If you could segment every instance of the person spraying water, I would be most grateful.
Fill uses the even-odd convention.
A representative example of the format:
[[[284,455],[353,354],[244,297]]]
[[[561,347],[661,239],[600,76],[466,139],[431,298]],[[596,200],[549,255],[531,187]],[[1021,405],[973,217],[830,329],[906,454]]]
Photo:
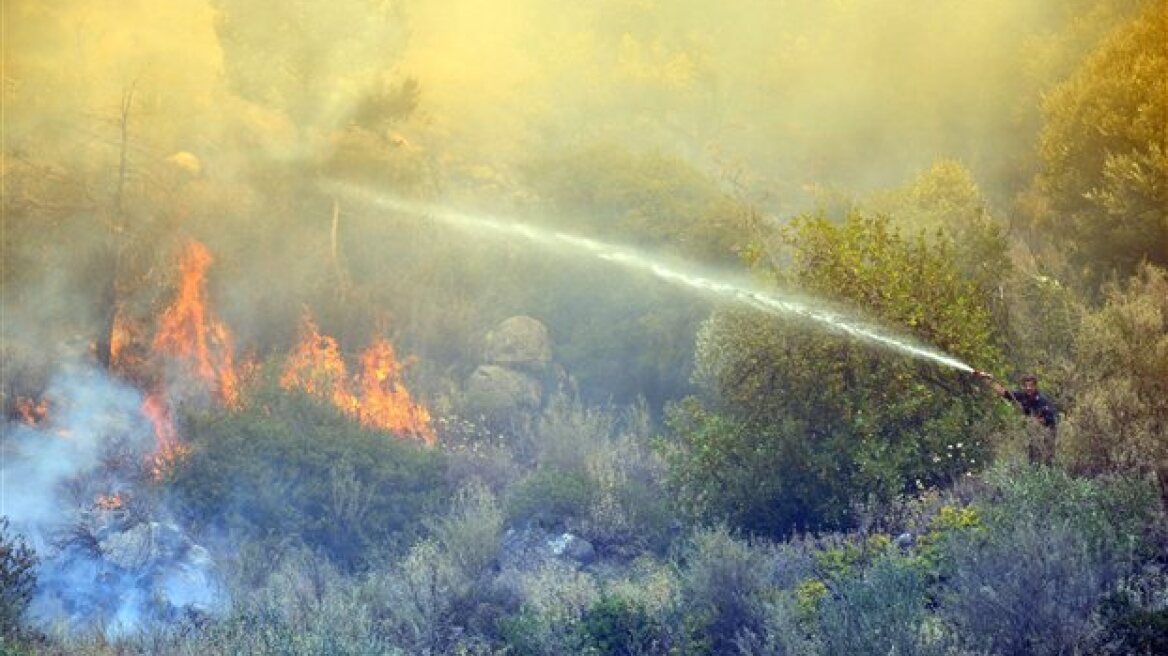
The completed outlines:
[[[1037,439],[1031,439],[1028,449],[1031,462],[1039,462],[1050,464],[1053,454],[1054,442],[1056,434],[1057,417],[1055,409],[1049,398],[1039,391],[1037,375],[1027,374],[1021,378],[1022,388],[1011,390],[990,373],[975,369],[972,373],[976,380],[984,381],[998,396],[1009,401],[1026,416],[1031,418],[1044,429],[1038,434]]]

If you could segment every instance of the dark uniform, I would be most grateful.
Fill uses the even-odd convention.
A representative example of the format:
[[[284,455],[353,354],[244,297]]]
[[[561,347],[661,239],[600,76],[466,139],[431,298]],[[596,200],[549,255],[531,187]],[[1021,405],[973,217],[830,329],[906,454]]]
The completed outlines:
[[[1051,464],[1053,460],[1054,445],[1057,420],[1055,410],[1049,399],[1037,391],[1032,396],[1024,388],[1012,391],[1007,390],[1001,395],[1006,399],[1016,402],[1026,416],[1036,418],[1042,424],[1043,428],[1034,427],[1030,432],[1030,437],[1028,441],[1028,457],[1031,463]]]
[[[1039,418],[1043,425],[1051,429],[1056,427],[1056,416],[1054,408],[1049,399],[1039,392],[1031,396],[1023,388],[1012,391],[1006,390],[1003,394],[1004,398],[1017,402],[1025,415]]]

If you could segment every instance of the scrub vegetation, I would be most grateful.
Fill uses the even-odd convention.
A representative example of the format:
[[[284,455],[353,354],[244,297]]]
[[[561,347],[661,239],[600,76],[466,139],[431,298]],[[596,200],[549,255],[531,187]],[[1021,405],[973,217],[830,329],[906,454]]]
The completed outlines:
[[[975,655],[1168,653],[1168,44],[1168,4],[1158,0],[734,2],[408,0],[95,2],[4,2],[0,374],[0,652],[18,654],[504,654]],[[696,292],[618,262],[483,228],[487,219],[635,253],[695,276],[708,274],[834,312],[952,359],[915,358],[807,320]],[[991,373],[1009,386],[1030,373],[1057,410],[1055,434],[953,362]]]

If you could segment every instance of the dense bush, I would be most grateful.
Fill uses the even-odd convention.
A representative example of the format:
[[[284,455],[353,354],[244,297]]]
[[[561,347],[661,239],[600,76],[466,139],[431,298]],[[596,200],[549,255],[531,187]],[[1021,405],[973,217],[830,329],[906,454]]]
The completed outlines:
[[[820,635],[827,653],[881,656],[892,653],[908,655],[941,653],[923,631],[927,616],[926,579],[910,560],[898,557],[879,558],[863,575],[842,578],[831,586],[831,593],[820,603],[818,622]]]
[[[990,472],[988,496],[982,501],[983,530],[955,534],[946,544],[954,566],[945,582],[940,613],[955,629],[963,645],[1003,653],[1059,654],[1082,650],[1098,640],[1101,603],[1141,563],[1156,555],[1164,518],[1154,491],[1142,481],[1078,479],[1055,469],[1009,470],[1002,468]]]
[[[998,407],[969,376],[827,331],[822,326],[748,311],[716,313],[698,335],[695,376],[705,392],[702,407],[684,406],[673,428],[678,448],[671,459],[684,501],[724,513],[730,507],[738,526],[778,537],[796,528],[840,526],[849,520],[851,506],[870,497],[885,501],[923,487],[948,485],[964,474],[984,467],[990,457]],[[800,217],[784,237],[795,263],[791,273],[767,268],[767,275],[783,276],[818,295],[848,303],[982,368],[996,368],[1002,357],[986,289],[959,270],[951,241],[902,237],[886,219],[853,215],[838,226],[821,217]]]
[[[766,552],[744,540],[735,537],[724,527],[696,530],[682,554],[681,598],[688,629],[693,632],[698,653],[724,654],[734,648],[735,642],[743,633],[761,633],[765,618],[765,596],[771,583]]]
[[[1078,365],[1073,383],[1077,403],[1067,415],[1061,437],[1066,460],[1076,469],[1096,474],[1117,471],[1158,477],[1163,497],[1168,499],[1168,418],[1168,271],[1146,265],[1125,285],[1108,287],[1104,307],[1085,316],[1074,344],[1075,359]]]
[[[14,636],[20,625],[20,619],[30,602],[36,583],[36,568],[38,560],[36,554],[21,535],[12,533],[7,516],[0,516],[0,648],[3,648],[3,640]]]
[[[1121,277],[1134,273],[1143,260],[1161,266],[1168,264],[1168,224],[1164,220],[1168,197],[1168,130],[1168,56],[1162,46],[1168,37],[1168,8],[1161,2],[1147,2],[1138,16],[1110,34],[1070,77],[1046,95],[1043,106],[1046,121],[1041,134],[1039,151],[1044,168],[1036,182],[1049,203],[1041,225],[1097,283],[1116,271]]]
[[[645,549],[663,550],[669,538],[674,513],[663,489],[665,462],[651,447],[651,420],[643,402],[621,410],[608,407],[591,408],[564,397],[556,397],[537,419],[532,429],[519,438],[519,453],[535,467],[512,486],[505,496],[508,520],[514,524],[533,522],[552,528],[565,528],[581,534],[603,552],[631,556]]]
[[[571,522],[580,520],[586,515],[593,492],[591,481],[581,473],[546,468],[535,471],[517,483],[511,491],[506,505],[508,519],[513,523],[533,522],[550,529],[561,529]]]
[[[244,537],[298,540],[330,557],[346,568],[359,567],[373,554],[372,550],[404,545],[421,532],[423,518],[448,496],[442,452],[358,425],[323,402],[302,395],[270,392],[239,412],[191,417],[186,432],[192,452],[168,481],[184,519],[196,526],[227,529]]]
[[[794,530],[841,525],[848,510],[847,492],[838,486],[839,479],[826,475],[836,468],[827,444],[816,450],[806,441],[800,423],[787,421],[767,426],[752,425],[707,411],[694,398],[670,407],[667,420],[673,439],[662,442],[662,449],[669,464],[668,477],[669,487],[682,513],[694,522],[723,521],[756,534],[782,536]]]

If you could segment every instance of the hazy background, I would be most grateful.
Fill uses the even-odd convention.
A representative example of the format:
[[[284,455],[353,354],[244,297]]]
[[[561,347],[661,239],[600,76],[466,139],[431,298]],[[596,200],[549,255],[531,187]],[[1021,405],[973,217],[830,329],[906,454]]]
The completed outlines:
[[[532,253],[527,245],[470,240],[413,218],[370,210],[316,187],[321,180],[346,180],[390,194],[550,223],[589,236],[734,267],[746,242],[800,211],[818,208],[837,214],[865,194],[904,185],[942,158],[963,164],[1002,220],[1011,222],[1013,199],[1033,178],[1040,100],[1138,2],[921,2],[873,0],[822,2],[487,2],[478,1],[178,2],[7,2],[4,11],[5,333],[85,342],[112,308],[145,321],[164,300],[180,239],[201,238],[215,254],[212,296],[246,351],[286,350],[305,305],[350,349],[376,325],[388,326],[405,349],[450,381],[465,374],[484,331],[504,317],[523,312],[547,322],[568,356],[612,365],[582,376],[596,397],[649,395],[659,403],[685,386],[693,328],[706,310],[654,283],[623,284],[625,274]],[[639,383],[621,383],[620,363],[652,342],[654,363]],[[628,320],[606,340],[583,332],[613,328],[613,314]]]

